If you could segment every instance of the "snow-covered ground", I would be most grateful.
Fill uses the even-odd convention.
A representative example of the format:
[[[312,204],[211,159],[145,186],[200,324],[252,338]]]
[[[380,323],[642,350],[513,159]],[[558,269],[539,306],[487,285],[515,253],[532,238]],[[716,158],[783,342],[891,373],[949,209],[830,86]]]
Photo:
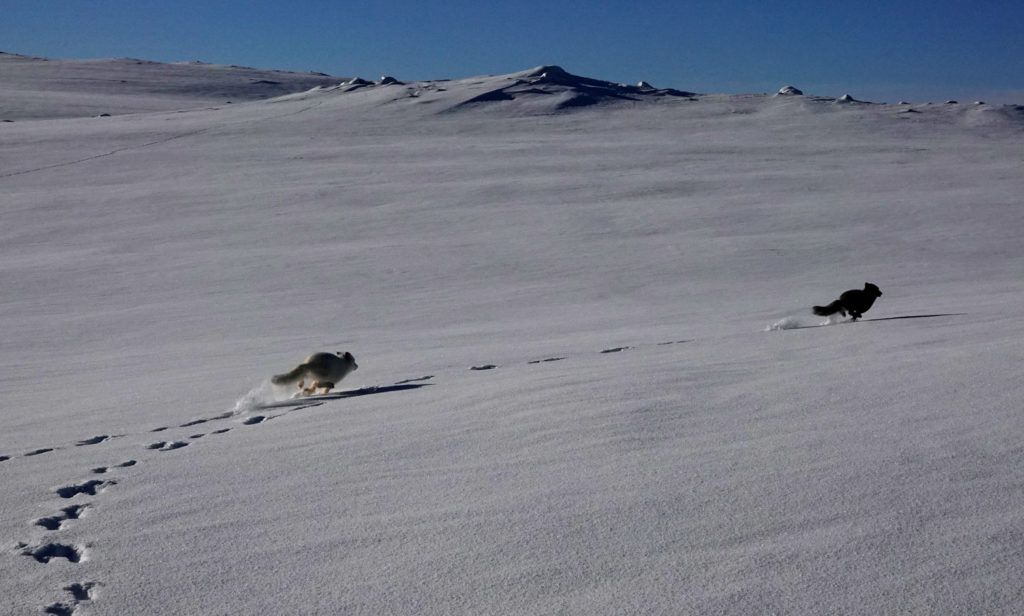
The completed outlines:
[[[838,104],[823,97],[702,95],[604,84],[545,67],[513,75],[413,84],[337,84],[269,100],[183,109],[161,92],[139,86],[123,99],[158,101],[161,111],[85,118],[73,91],[64,90],[48,108],[4,109],[15,121],[0,125],[0,614],[117,614],[1019,614],[1024,612],[1024,315],[1024,112],[1015,106]],[[265,382],[317,350],[353,352],[360,366],[334,394],[302,402]],[[825,326],[809,309],[869,280],[885,293],[861,322]],[[168,64],[160,86],[178,94],[195,86]],[[102,81],[111,63],[96,62],[91,77]]]
[[[8,120],[61,118],[177,110],[271,98],[319,86],[332,86],[345,79],[322,74],[254,69],[248,67],[213,65],[197,61],[169,64],[130,58],[90,60],[57,60],[0,52],[0,121]]]

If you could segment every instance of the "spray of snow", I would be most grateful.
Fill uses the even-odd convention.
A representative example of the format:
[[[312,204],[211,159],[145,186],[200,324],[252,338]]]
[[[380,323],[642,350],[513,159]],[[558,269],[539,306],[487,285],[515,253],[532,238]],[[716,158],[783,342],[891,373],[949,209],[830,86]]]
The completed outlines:
[[[765,331],[776,331],[799,328],[803,326],[797,318],[793,317],[785,317],[765,327]]]
[[[232,414],[236,415],[252,411],[272,403],[280,401],[284,399],[281,389],[275,386],[268,380],[265,380],[237,400],[233,409]]]
[[[806,319],[802,320],[798,317],[788,316],[778,320],[770,324],[763,329],[767,332],[822,326],[827,326],[842,322],[842,317],[838,315],[833,315],[822,321],[812,322]]]

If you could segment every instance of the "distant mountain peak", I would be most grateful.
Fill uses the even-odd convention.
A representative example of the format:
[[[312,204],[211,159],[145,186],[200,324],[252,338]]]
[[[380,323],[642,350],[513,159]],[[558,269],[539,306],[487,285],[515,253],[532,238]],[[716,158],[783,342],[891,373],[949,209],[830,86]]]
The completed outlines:
[[[517,100],[521,102],[542,101],[555,110],[606,103],[651,100],[656,97],[693,97],[693,93],[667,88],[655,88],[643,80],[636,86],[589,78],[573,74],[558,65],[542,65],[527,70],[500,76],[494,83],[495,87],[489,89],[457,104],[453,109]]]

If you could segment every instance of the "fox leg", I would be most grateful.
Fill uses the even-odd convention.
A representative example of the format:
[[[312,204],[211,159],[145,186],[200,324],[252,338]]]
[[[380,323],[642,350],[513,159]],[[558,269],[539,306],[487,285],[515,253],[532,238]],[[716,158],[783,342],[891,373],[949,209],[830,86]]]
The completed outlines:
[[[313,380],[307,388],[302,388],[302,393],[306,395],[312,395],[319,386],[319,381]]]
[[[317,388],[323,388],[322,394],[326,394],[334,387],[334,383],[330,382],[317,382]]]

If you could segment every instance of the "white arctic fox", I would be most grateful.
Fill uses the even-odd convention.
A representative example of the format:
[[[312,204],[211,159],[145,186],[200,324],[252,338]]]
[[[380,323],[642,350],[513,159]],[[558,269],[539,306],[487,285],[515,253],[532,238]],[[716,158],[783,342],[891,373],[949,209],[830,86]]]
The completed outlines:
[[[350,372],[355,371],[358,367],[351,353],[347,352],[341,353],[318,352],[311,355],[295,368],[289,372],[273,376],[272,383],[276,385],[290,385],[295,383],[302,394],[312,395],[316,390],[321,389],[323,394],[327,393]],[[308,387],[304,386],[307,379],[311,380]]]

